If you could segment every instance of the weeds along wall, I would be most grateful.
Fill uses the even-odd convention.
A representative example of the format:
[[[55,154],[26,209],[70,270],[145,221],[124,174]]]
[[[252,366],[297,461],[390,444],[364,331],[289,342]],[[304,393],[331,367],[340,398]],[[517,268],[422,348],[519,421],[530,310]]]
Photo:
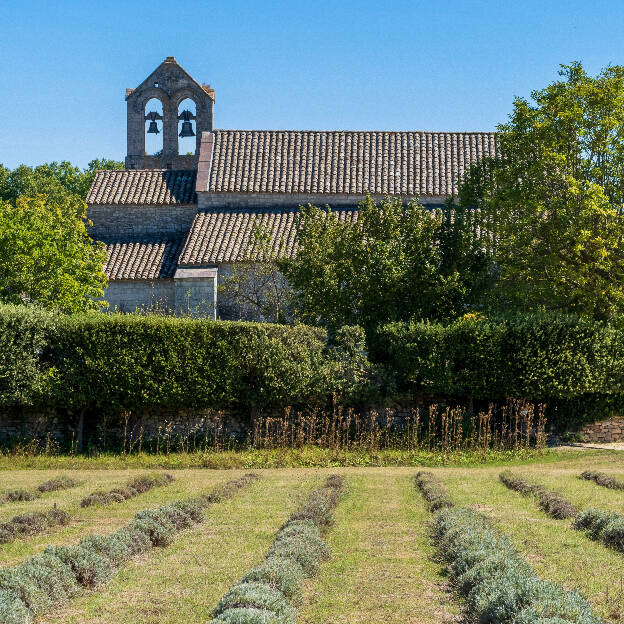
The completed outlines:
[[[550,314],[538,314],[503,318],[481,318],[469,316],[448,325],[423,322],[415,323],[394,323],[382,327],[369,340],[371,358],[381,365],[392,393],[412,397],[428,395],[480,402],[499,401],[511,396],[547,404],[548,421],[559,428],[570,429],[608,416],[624,408],[624,332],[604,324],[569,316]]]
[[[54,316],[26,308],[0,305],[0,407],[6,408],[42,406],[71,411],[92,410],[115,412],[153,407],[200,408],[248,408],[309,403],[326,400],[333,388],[325,354],[326,333],[322,330],[305,326],[285,326],[255,323],[225,322],[153,316],[95,314],[71,316]]]

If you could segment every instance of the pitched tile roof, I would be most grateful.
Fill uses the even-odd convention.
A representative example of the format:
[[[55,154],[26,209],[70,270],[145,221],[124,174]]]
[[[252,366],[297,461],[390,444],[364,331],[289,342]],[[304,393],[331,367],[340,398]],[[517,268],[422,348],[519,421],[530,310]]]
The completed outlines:
[[[266,259],[263,253],[253,247],[254,240],[253,231],[255,226],[262,226],[262,231],[268,234],[270,242],[269,256],[273,257],[292,258],[297,253],[298,208],[273,208],[233,209],[224,208],[199,211],[196,216],[179,257],[180,265],[190,266]],[[483,219],[479,210],[474,210],[467,216],[477,237],[487,236],[487,230],[483,230]],[[332,210],[341,220],[347,222],[357,222],[359,215],[358,206]],[[429,206],[432,212],[440,212],[441,206]]]
[[[264,131],[216,130],[203,135],[208,139],[201,144],[211,148],[212,158],[202,153],[200,161],[200,191],[258,193],[319,193],[386,194],[444,196],[456,194],[457,182],[469,165],[484,156],[495,156],[497,152],[496,133],[392,132],[354,131]],[[210,168],[202,175],[203,166]]]
[[[276,208],[269,209],[221,209],[201,211],[196,216],[180,256],[180,265],[209,264],[239,261],[251,259],[262,259],[263,254],[258,251],[249,255],[254,240],[252,232],[255,226],[261,226],[270,236],[270,252],[271,256],[293,257],[296,252],[297,219],[299,214],[299,209]],[[336,211],[341,219],[347,221],[357,220],[358,208],[351,208]]]
[[[105,243],[108,256],[104,270],[109,280],[136,279],[160,279],[173,277],[183,245],[184,239],[167,240],[161,239],[142,239],[140,240],[110,241]]]
[[[97,172],[86,200],[88,204],[113,205],[177,205],[198,203],[195,191],[197,171],[191,170],[105,170]]]

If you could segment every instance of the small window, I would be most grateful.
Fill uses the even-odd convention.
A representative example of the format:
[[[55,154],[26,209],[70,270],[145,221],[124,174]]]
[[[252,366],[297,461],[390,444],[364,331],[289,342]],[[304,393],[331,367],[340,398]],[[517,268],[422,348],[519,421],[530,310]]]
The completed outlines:
[[[154,82],[154,87],[157,88],[159,87],[159,83],[158,82]]]

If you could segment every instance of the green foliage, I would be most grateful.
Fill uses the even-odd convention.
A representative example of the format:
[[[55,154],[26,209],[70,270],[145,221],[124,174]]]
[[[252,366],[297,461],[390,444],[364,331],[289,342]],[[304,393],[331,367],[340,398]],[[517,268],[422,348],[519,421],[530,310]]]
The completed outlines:
[[[299,325],[292,327],[267,324],[212,321],[200,319],[130,315],[85,314],[62,316],[32,312],[27,307],[0,306],[0,402],[3,406],[41,404],[67,409],[98,408],[111,411],[132,410],[150,406],[167,406],[201,408],[282,406],[325,402],[337,385],[326,352],[326,335],[323,330]]]
[[[601,472],[589,470],[583,472],[580,476],[582,479],[594,481],[598,485],[611,489],[620,490],[624,490],[624,482],[614,477]]]
[[[245,574],[241,579],[240,583],[246,583],[259,582],[270,586],[278,590],[292,602],[296,604],[300,600],[304,576],[302,567],[294,561],[283,557],[269,556],[261,565],[254,568]]]
[[[624,394],[624,333],[620,330],[586,318],[543,313],[541,314],[486,318],[470,315],[447,325],[424,322],[390,324],[379,329],[371,339],[371,359],[382,363],[389,378],[393,379],[398,392],[416,396],[424,394],[491,401],[513,396],[535,401],[543,401],[550,405],[549,422],[565,423],[566,412],[556,413],[557,405],[578,401],[579,411],[583,409],[583,399],[593,400],[597,397],[612,397],[614,402]],[[585,404],[585,411],[591,419],[594,414]]]
[[[281,260],[278,264],[293,290],[292,305],[295,316],[304,322],[328,328],[332,334],[344,325],[360,325],[368,331],[380,323],[415,318],[453,319],[480,301],[490,273],[489,263],[476,238],[467,214],[460,208],[453,220],[450,215],[455,211],[450,201],[442,212],[429,210],[414,202],[404,206],[400,199],[386,199],[378,204],[368,195],[360,205],[357,222],[342,221],[337,213],[310,205],[301,208],[296,259]]]
[[[267,610],[281,616],[289,616],[293,623],[295,622],[294,614],[294,610],[289,604],[286,598],[278,589],[266,584],[255,582],[241,582],[230,589],[219,602],[213,613],[218,616],[226,610],[240,608],[253,608]]]
[[[420,490],[423,497],[428,503],[429,511],[433,512],[438,511],[444,508],[449,508],[455,505],[443,485],[435,476],[433,473],[426,471],[419,471],[415,477],[415,484]]]
[[[279,615],[269,610],[254,608],[234,608],[225,611],[209,622],[217,624],[294,624],[294,620],[288,615]]]
[[[602,620],[593,614],[587,602],[577,592],[569,592],[557,585],[537,578],[528,564],[514,548],[507,537],[499,534],[492,528],[483,514],[467,508],[447,508],[435,515],[434,530],[440,553],[447,563],[449,572],[458,589],[465,598],[470,620],[492,624],[541,624],[545,622],[561,624],[602,624]]]
[[[70,196],[84,201],[91,186],[97,170],[124,169],[124,163],[107,159],[94,159],[83,171],[66,161],[49,163],[34,167],[22,165],[11,171],[0,164],[0,199],[15,205],[18,199],[22,197],[34,197],[38,195],[44,195],[53,201],[61,201]]]
[[[624,214],[621,209],[624,199],[624,66],[610,66],[594,77],[589,76],[579,62],[562,66],[559,80],[531,94],[532,101],[517,97],[509,121],[498,127],[500,158],[483,159],[466,175],[460,189],[460,204],[465,207],[479,206],[495,240],[494,257],[499,273],[495,305],[502,309],[533,310],[546,309],[577,313],[599,319],[617,319],[624,311]]]
[[[0,404],[5,406],[14,405],[30,405],[35,396],[43,390],[42,385],[46,378],[47,370],[42,361],[42,354],[49,343],[56,323],[54,316],[30,307],[6,305],[0,305]]]
[[[42,194],[34,197],[18,197],[14,204],[7,201],[0,201],[0,302],[19,304],[32,304],[45,308],[68,313],[99,308],[103,305],[101,299],[107,282],[102,268],[106,258],[103,245],[92,241],[87,232],[86,221],[86,205],[82,199],[71,194],[54,202]]]

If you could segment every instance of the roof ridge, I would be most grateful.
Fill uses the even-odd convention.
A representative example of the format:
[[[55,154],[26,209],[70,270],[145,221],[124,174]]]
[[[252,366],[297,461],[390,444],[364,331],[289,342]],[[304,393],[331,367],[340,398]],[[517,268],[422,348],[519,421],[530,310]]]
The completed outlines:
[[[413,134],[451,134],[474,135],[490,134],[492,135],[499,134],[496,130],[449,131],[441,130],[373,130],[333,129],[317,130],[311,129],[254,129],[214,128],[211,132],[243,132],[247,133],[251,132],[278,133],[360,133]]]

